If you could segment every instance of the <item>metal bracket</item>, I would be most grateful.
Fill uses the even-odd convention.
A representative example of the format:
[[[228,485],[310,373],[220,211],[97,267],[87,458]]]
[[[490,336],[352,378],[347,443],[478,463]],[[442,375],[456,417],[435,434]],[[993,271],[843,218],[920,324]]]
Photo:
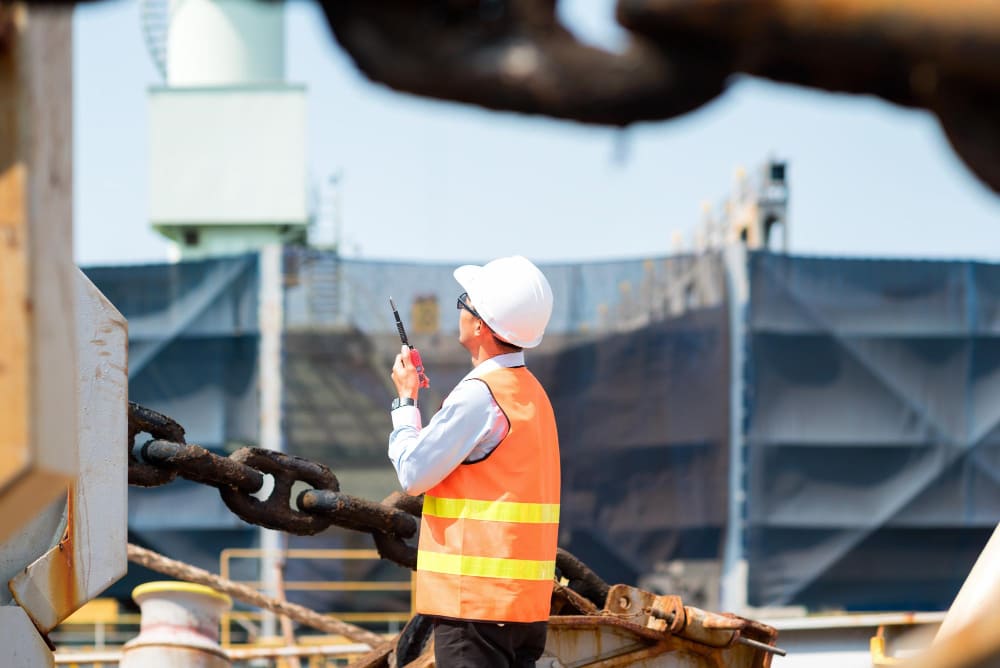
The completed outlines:
[[[16,601],[25,611],[42,634],[46,634],[67,617],[127,572],[127,453],[123,445],[127,439],[127,322],[81,271],[77,270],[76,303],[78,366],[78,433],[79,479],[70,489],[67,502],[65,530],[57,544],[9,581],[9,587]]]

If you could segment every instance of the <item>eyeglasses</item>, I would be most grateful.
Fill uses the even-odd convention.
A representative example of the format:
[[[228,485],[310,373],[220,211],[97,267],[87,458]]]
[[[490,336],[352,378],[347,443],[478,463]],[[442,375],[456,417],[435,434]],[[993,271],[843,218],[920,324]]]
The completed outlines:
[[[465,309],[476,318],[482,320],[482,317],[478,314],[476,310],[471,307],[467,302],[468,296],[468,292],[464,292],[458,297],[456,309],[460,310]]]

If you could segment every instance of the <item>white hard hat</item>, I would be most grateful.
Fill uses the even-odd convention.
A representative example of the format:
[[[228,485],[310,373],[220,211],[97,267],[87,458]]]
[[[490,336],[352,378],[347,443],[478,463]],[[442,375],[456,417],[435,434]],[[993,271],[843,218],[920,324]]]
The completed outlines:
[[[454,270],[454,277],[469,295],[472,305],[484,321],[499,338],[518,347],[535,348],[541,341],[552,312],[553,300],[551,288],[545,276],[532,262],[520,255],[496,259],[483,266],[465,265]]]

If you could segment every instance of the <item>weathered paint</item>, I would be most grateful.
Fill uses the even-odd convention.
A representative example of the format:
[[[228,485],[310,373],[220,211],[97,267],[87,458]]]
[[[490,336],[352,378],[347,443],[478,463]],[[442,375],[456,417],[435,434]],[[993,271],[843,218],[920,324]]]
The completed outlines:
[[[662,596],[621,584],[610,587],[605,608],[593,614],[550,616],[545,650],[536,665],[542,668],[770,668],[774,654],[782,651],[772,645],[778,636],[774,627],[734,615],[713,613],[687,606],[677,596]],[[352,665],[367,668],[384,668],[395,645],[379,648]],[[426,647],[417,662],[408,665],[434,666],[433,647]],[[753,645],[744,644],[748,639]]]
[[[123,317],[84,275],[77,270],[76,306],[79,367],[78,371],[77,448],[79,479],[69,490],[66,506],[66,527],[58,543],[10,580],[9,587],[16,602],[25,609],[43,633],[47,633],[86,602],[100,593],[127,571],[127,403],[127,325]]]
[[[583,616],[555,616],[550,619],[545,653],[538,663],[539,667],[558,666],[584,666],[598,668],[625,666],[633,668],[765,668],[771,665],[771,657],[769,653],[738,644],[725,647],[713,647],[678,635],[651,631],[606,614]]]

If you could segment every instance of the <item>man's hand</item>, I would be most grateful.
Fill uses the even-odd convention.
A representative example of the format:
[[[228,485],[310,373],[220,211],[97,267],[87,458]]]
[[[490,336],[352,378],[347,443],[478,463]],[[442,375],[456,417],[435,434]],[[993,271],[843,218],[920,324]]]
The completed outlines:
[[[391,375],[399,397],[417,399],[420,385],[418,374],[410,359],[410,350],[408,346],[402,345],[400,354],[396,356]]]

